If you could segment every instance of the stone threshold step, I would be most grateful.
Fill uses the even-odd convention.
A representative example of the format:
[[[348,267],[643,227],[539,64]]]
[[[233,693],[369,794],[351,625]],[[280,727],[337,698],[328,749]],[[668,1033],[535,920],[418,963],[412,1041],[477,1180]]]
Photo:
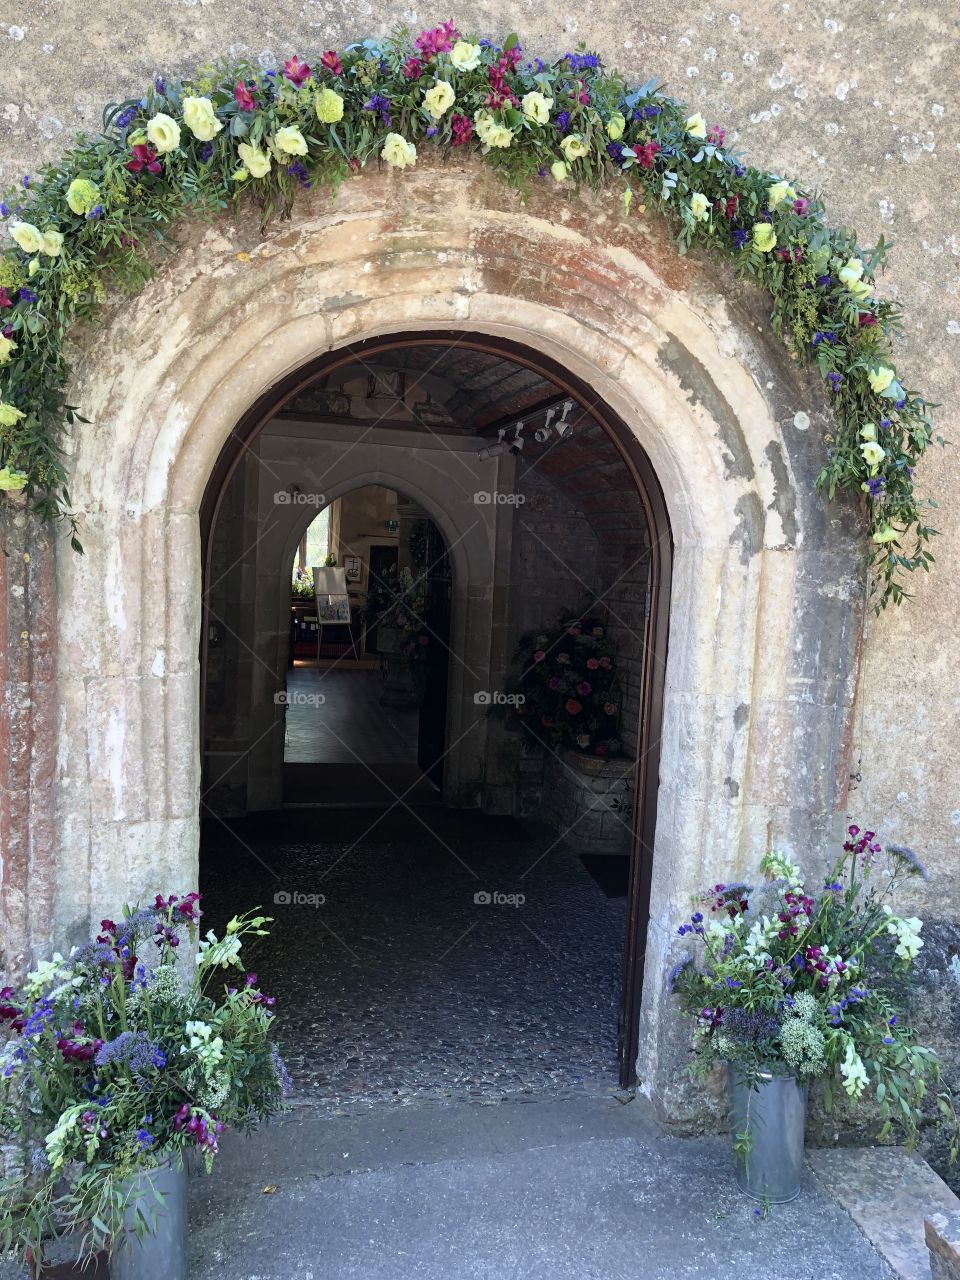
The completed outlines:
[[[960,1280],[960,1200],[920,1156],[898,1147],[849,1148],[808,1149],[808,1162],[819,1184],[845,1208],[874,1248],[901,1280]]]

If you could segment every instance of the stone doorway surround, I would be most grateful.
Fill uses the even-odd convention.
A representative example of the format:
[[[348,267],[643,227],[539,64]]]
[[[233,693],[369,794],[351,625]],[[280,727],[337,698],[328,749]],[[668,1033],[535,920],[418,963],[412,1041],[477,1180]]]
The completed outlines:
[[[3,964],[13,971],[46,950],[84,939],[100,915],[154,890],[187,889],[196,882],[199,792],[200,503],[212,469],[235,424],[270,386],[327,350],[374,336],[414,329],[469,331],[513,340],[566,366],[620,416],[646,451],[666,496],[675,549],[656,840],[639,1061],[639,1076],[666,1115],[681,1119],[686,1105],[677,1069],[679,1027],[664,1011],[664,974],[686,900],[706,879],[733,878],[772,842],[810,864],[825,855],[843,818],[864,591],[856,512],[824,503],[812,491],[831,421],[823,390],[796,368],[770,330],[765,302],[709,263],[678,257],[665,228],[623,214],[616,198],[538,194],[525,206],[475,167],[453,163],[401,175],[370,173],[343,185],[334,203],[320,193],[301,200],[293,222],[275,224],[261,240],[253,223],[185,226],[181,246],[139,297],[115,304],[95,332],[76,334],[74,402],[90,420],[72,442],[71,496],[82,517],[83,558],[62,538],[27,542],[28,518],[9,514],[6,543],[22,550],[5,560],[4,652],[16,746],[3,765]]]

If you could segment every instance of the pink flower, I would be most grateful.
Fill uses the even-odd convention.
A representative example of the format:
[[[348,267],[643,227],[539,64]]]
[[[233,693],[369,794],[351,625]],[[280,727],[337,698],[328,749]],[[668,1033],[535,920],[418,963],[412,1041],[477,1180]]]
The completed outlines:
[[[543,661],[546,656],[545,650],[536,650],[533,656],[534,661],[538,663]]]
[[[323,53],[320,60],[323,67],[328,70],[334,75],[341,75],[343,72],[342,64],[336,51],[331,50]]]
[[[421,647],[429,645],[429,637],[425,635],[420,635],[418,642]]]
[[[286,78],[299,89],[311,75],[311,68],[294,55],[284,64],[283,73]]]
[[[568,634],[575,637],[580,635],[580,629],[577,625],[569,629]]]
[[[810,205],[810,201],[805,198],[797,198],[793,203],[793,210],[796,215],[800,217],[805,217],[809,213]]]
[[[241,111],[248,112],[252,112],[256,110],[256,101],[249,89],[243,83],[239,83],[235,86],[234,93],[234,97]]]
[[[126,168],[133,173],[138,173],[145,169],[151,174],[156,175],[162,173],[162,162],[158,159],[156,149],[150,144],[138,144],[132,147],[132,159],[126,164]]]
[[[721,146],[725,139],[725,131],[721,126],[714,124],[709,130],[707,134],[707,141],[716,146]]]
[[[414,80],[419,78],[422,72],[422,64],[421,60],[412,56],[407,59],[403,65],[402,70],[404,77],[409,80]]]
[[[9,296],[6,288],[0,288],[0,309],[12,307],[13,303]]]
[[[456,114],[451,119],[452,139],[452,146],[459,146],[465,145],[473,135],[473,124],[468,116]]]
[[[610,657],[604,656],[599,661],[601,668],[605,669],[609,669],[611,665]]]
[[[866,327],[878,324],[876,315],[871,312],[860,312],[858,317],[859,327]]]
[[[614,715],[617,709],[615,704],[610,702],[604,703],[604,710],[605,714],[610,715]]]
[[[590,670],[594,670],[598,669],[600,665],[599,661],[595,658],[589,658],[586,663],[586,667]]]
[[[548,687],[552,690],[560,689],[561,681],[559,677],[553,676],[548,681]]]
[[[635,146],[632,149],[634,155],[641,168],[649,171],[653,166],[655,155],[659,152],[660,148],[658,143],[651,141],[644,144]],[[631,150],[631,148],[625,148],[625,150]]]
[[[458,38],[458,34],[452,21],[448,21],[431,30],[424,30],[415,40],[415,44],[424,57],[428,59],[442,52],[449,52],[452,48],[452,42]]]
[[[587,681],[581,681],[576,687],[577,693],[583,696],[588,695],[592,690],[592,685]]]

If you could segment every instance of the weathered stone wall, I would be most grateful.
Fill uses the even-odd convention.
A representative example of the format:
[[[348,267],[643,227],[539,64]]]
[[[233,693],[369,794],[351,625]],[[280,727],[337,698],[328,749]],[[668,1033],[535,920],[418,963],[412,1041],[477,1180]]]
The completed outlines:
[[[881,290],[902,302],[906,315],[901,358],[907,381],[944,405],[939,415],[946,437],[960,439],[954,407],[960,399],[960,304],[958,223],[960,152],[954,143],[958,108],[953,61],[960,33],[957,7],[945,0],[809,0],[805,3],[741,0],[609,11],[600,6],[572,8],[551,1],[525,6],[463,0],[452,13],[460,25],[494,37],[518,26],[528,48],[553,56],[583,41],[636,80],[656,75],[727,129],[729,138],[757,161],[821,188],[836,219],[857,227],[865,244],[882,234],[896,241],[889,278]],[[75,129],[96,129],[103,103],[133,96],[160,71],[183,71],[219,54],[244,55],[269,66],[293,50],[305,53],[390,28],[402,20],[417,26],[447,16],[445,11],[414,12],[382,3],[317,5],[310,0],[277,7],[271,0],[162,0],[147,10],[129,0],[83,7],[82,34],[78,29],[79,5],[61,0],[39,7],[8,0],[0,24],[0,182],[12,181],[59,155]],[[943,908],[960,906],[960,756],[954,650],[960,612],[954,565],[960,552],[960,506],[955,502],[960,460],[954,449],[923,467],[924,490],[939,501],[938,571],[917,586],[917,598],[909,607],[868,622],[855,744],[858,778],[851,808],[886,833],[921,849],[937,874],[936,896]]]

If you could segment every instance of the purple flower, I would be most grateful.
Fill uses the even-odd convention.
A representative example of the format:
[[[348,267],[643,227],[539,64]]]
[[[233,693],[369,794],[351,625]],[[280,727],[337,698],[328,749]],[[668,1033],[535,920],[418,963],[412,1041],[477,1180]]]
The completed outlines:
[[[879,496],[885,487],[885,479],[881,476],[869,478],[865,483],[867,492],[874,498]]]
[[[296,177],[302,187],[309,189],[312,185],[305,167],[300,161],[296,161],[287,166],[287,172],[292,176]]]
[[[153,1136],[144,1127],[136,1131],[135,1137],[141,1149],[145,1150],[152,1146],[155,1140]]]
[[[25,190],[30,188],[30,175],[24,175],[22,179],[22,185]]]
[[[428,137],[434,137],[438,132],[438,128],[435,126],[429,126],[424,133]]]
[[[643,107],[642,112],[643,117],[648,118],[653,118],[660,114],[661,108],[658,106],[653,104],[649,104]]]
[[[564,111],[559,113],[555,121],[557,129],[562,133],[566,133],[568,129],[570,121],[570,111]]]
[[[214,146],[212,142],[204,142],[199,149],[199,157],[202,163],[207,163],[211,158],[214,151]]]
[[[887,846],[887,852],[911,874],[920,876],[923,880],[929,880],[929,874],[928,870],[912,850],[904,846]]]
[[[292,1091],[293,1083],[276,1043],[271,1043],[271,1049],[272,1065],[275,1077],[285,1098]]]
[[[732,231],[731,236],[734,246],[738,249],[744,248],[750,238],[747,230],[739,228]]]
[[[683,972],[692,962],[692,956],[686,955],[668,971],[668,982],[671,988],[673,987]]]
[[[894,407],[898,412],[903,410],[902,409],[906,406],[907,402],[905,398],[901,398],[895,402]]]
[[[9,216],[10,212],[9,208],[5,202],[0,201],[0,217],[6,218]]]
[[[737,177],[742,177],[746,175],[747,171],[747,167],[741,164],[736,164],[734,167],[734,172]]]
[[[830,286],[831,282],[831,277],[828,273],[817,277],[816,282],[818,285],[825,288]]]
[[[843,375],[832,371],[827,374],[827,380],[829,381],[831,388],[834,392],[838,391],[843,382]]]
[[[129,126],[137,116],[139,108],[135,107],[129,107],[119,114],[115,120],[115,124],[118,130],[122,131],[128,128]]]
[[[571,70],[576,72],[596,68],[599,64],[599,57],[595,54],[582,54],[566,53],[563,58],[568,62]]]
[[[33,302],[37,301],[38,295],[30,289],[22,286],[19,290],[19,297],[22,302]]]
[[[97,205],[86,214],[87,220],[94,221],[102,217],[104,211],[102,205]]]
[[[166,89],[165,80],[162,76],[158,76],[155,80],[155,89],[157,93],[163,95]]]

